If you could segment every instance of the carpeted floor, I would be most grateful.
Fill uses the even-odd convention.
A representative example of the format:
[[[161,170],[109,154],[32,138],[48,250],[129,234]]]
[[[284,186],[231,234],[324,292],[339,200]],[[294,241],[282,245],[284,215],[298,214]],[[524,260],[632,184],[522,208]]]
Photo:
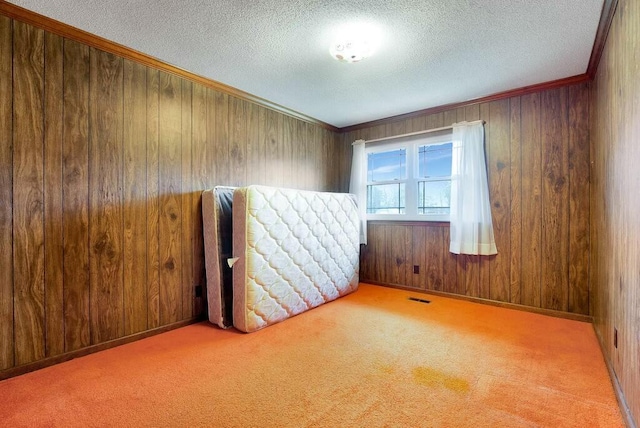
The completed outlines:
[[[362,284],[358,292],[253,334],[241,334],[234,330],[223,331],[207,323],[193,325],[0,382],[0,427],[86,427],[97,426],[132,427],[589,427],[624,427],[593,328],[590,324],[439,297]],[[408,296],[431,299],[430,305],[409,300]]]

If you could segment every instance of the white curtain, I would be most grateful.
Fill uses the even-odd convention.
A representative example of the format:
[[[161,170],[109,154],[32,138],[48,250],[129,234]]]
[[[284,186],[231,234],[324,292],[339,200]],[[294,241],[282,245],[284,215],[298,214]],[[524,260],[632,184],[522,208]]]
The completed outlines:
[[[482,123],[469,123],[464,122],[453,125],[452,176],[450,214],[450,252],[456,254],[489,255],[497,254],[493,230],[484,148],[484,127]]]
[[[353,154],[350,181],[349,192],[355,195],[357,199],[358,211],[360,219],[360,244],[367,244],[366,201],[367,190],[366,171],[367,166],[365,150],[365,140],[358,140],[353,143]]]

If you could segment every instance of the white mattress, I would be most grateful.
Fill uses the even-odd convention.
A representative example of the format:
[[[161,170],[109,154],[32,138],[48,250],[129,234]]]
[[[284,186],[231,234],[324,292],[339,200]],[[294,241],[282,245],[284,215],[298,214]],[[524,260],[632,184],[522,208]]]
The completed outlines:
[[[235,189],[233,203],[233,253],[238,259],[233,268],[233,322],[235,327],[244,332],[252,332],[281,321],[356,290],[358,286],[359,272],[359,230],[358,215],[353,195],[305,191],[257,186]]]

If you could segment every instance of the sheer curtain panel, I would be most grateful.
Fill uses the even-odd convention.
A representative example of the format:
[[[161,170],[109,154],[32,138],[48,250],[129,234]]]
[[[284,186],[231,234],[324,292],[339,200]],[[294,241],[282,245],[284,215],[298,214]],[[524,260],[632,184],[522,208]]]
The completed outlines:
[[[352,144],[353,152],[349,191],[351,193],[355,195],[357,199],[358,211],[360,219],[360,243],[367,245],[367,222],[366,218],[367,192],[366,167],[365,140],[357,140]]]
[[[497,254],[492,222],[484,148],[484,127],[482,123],[471,123],[461,122],[453,125],[452,176],[450,214],[450,252],[457,254],[482,255],[490,255]]]

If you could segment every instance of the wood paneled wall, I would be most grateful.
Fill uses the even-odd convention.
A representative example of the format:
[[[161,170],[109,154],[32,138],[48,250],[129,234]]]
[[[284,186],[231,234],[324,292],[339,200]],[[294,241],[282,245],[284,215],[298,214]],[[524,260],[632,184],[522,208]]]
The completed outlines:
[[[191,82],[0,16],[0,375],[7,370],[199,316],[203,308],[203,299],[195,295],[196,286],[204,284],[200,204],[200,192],[215,185],[264,184],[335,192],[345,188],[348,170],[337,168],[333,160],[350,156],[336,133]]]
[[[636,424],[640,423],[640,207],[640,176],[638,168],[640,161],[640,61],[640,1],[619,0],[605,48],[592,89],[592,142],[593,178],[591,194],[592,215],[591,234],[593,240],[591,281],[594,289],[592,306],[595,327],[607,360],[612,367]],[[617,329],[618,345],[614,346],[614,329]]]
[[[486,151],[493,221],[498,255],[489,257],[449,254],[449,223],[413,223],[407,224],[371,222],[368,231],[368,243],[361,255],[361,279],[368,281],[450,293],[579,314],[589,314],[590,291],[589,286],[589,95],[587,84],[578,84],[487,103],[473,104],[461,108],[350,132],[344,135],[345,145],[357,139],[371,139],[445,126],[459,121],[485,119]],[[419,266],[419,274],[414,273],[414,265]]]

